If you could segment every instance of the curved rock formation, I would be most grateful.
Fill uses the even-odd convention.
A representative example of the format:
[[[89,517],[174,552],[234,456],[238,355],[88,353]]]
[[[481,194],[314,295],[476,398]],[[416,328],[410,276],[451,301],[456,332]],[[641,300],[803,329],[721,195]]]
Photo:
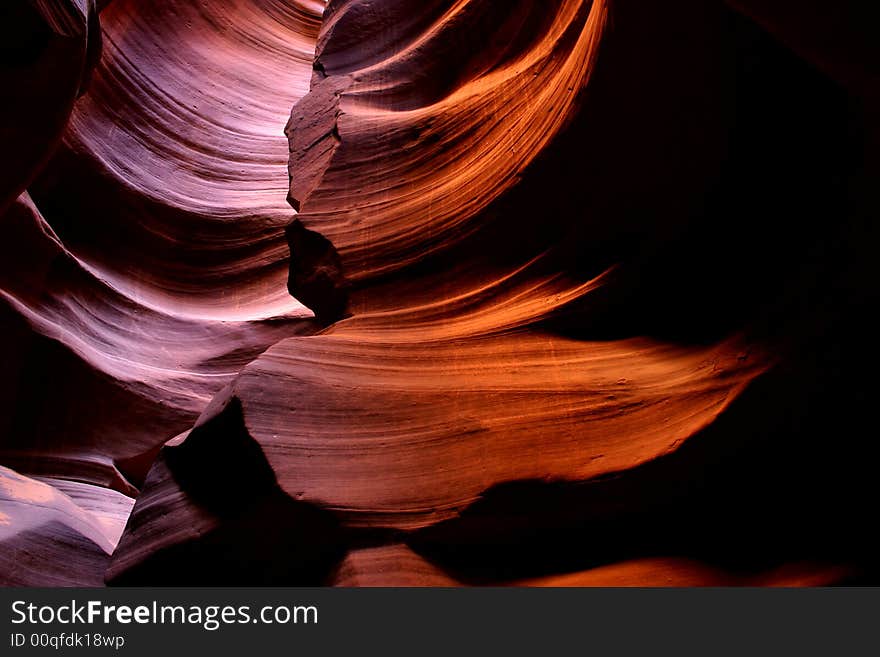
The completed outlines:
[[[60,147],[34,184],[4,211],[2,294],[3,357],[7,364],[3,385],[2,462],[25,474],[93,484],[134,497],[161,445],[188,429],[210,399],[258,354],[283,337],[314,331],[310,313],[285,293],[285,217],[271,198],[275,187],[284,206],[286,148],[282,132],[271,130],[274,115],[281,123],[311,70],[311,54],[321,8],[318,4],[221,3],[211,11],[144,3],[112,3],[101,14],[105,50],[86,94],[77,104]],[[4,89],[14,91],[16,80],[25,75],[46,85],[48,94],[67,88],[40,72],[39,65],[54,67],[60,77],[73,61],[49,42],[49,50],[34,62],[13,60]],[[26,107],[5,105],[41,122],[34,126],[13,114],[3,124],[17,140],[30,139],[29,153],[44,160],[49,123],[39,114],[59,101]],[[232,104],[227,94],[211,94],[186,81],[200,52],[201,73],[222,71],[247,103]],[[9,15],[27,27],[32,13],[53,17],[65,3],[21,3]],[[169,25],[192,34],[191,50],[169,59]],[[202,98],[201,133],[193,122],[194,110],[171,125],[165,122],[195,96]],[[81,60],[71,83],[70,104],[82,81],[84,66]],[[239,152],[235,170],[219,173],[216,162],[232,162],[231,151]],[[83,2],[82,44],[86,43],[85,17],[96,8]],[[137,58],[125,53],[127,43],[144,49]],[[242,22],[251,33],[232,32],[229,27]],[[185,282],[186,261],[191,263],[192,278]],[[229,190],[236,171],[241,188]],[[251,203],[260,195],[267,200],[260,208]]]
[[[94,0],[50,0],[23,2],[17,1],[4,4],[0,12],[0,42],[2,46],[2,89],[0,97],[0,141],[4,154],[0,169],[0,215],[4,212],[10,203],[27,188],[58,142],[70,116],[75,98],[85,90],[92,68],[100,57],[101,37]]]
[[[874,258],[877,59],[850,34],[862,26],[840,19],[822,41],[814,33],[821,6],[788,23],[785,4],[685,2],[661,7],[630,0],[431,0],[416,7],[408,0],[214,0],[202,3],[114,0],[101,9],[103,52],[86,92],[69,114],[62,144],[30,126],[28,175],[10,178],[0,283],[6,376],[0,456],[10,483],[0,557],[10,564],[24,550],[41,556],[6,583],[112,584],[551,585],[814,585],[873,580],[875,540],[863,519],[874,502],[869,466],[874,450],[858,429],[868,421],[873,367],[865,321],[876,299]],[[82,5],[79,47],[90,62],[97,8]],[[62,2],[22,3],[16,21],[46,20]],[[64,580],[55,563],[62,552],[84,564],[82,581]],[[29,510],[25,486],[38,487],[55,511]],[[82,87],[88,65],[66,83]]]
[[[74,500],[51,485],[21,476],[6,468],[0,468],[0,543],[0,559],[4,585],[49,586],[98,586],[102,584],[104,571],[131,507],[131,502],[124,496],[107,489],[72,483],[61,484],[75,496]],[[77,504],[76,496],[84,501]]]

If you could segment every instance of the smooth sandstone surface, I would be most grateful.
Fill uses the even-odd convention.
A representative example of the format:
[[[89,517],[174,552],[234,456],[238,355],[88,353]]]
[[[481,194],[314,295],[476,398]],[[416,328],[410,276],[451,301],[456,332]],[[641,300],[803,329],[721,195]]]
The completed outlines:
[[[876,447],[867,437],[877,361],[868,319],[876,302],[877,53],[864,38],[864,17],[817,3],[684,2],[669,6],[632,0],[329,0],[14,1],[6,11],[20,36],[3,35],[1,87],[17,101],[0,107],[3,145],[13,155],[0,170],[0,353],[6,365],[0,391],[0,583],[11,585],[152,585],[565,586],[820,585],[875,581],[876,540],[867,521],[877,496],[870,483]]]

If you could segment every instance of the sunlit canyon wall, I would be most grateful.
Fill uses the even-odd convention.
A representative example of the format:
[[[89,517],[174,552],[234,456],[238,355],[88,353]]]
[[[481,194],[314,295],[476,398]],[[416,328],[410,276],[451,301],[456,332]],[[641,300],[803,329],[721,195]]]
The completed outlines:
[[[815,585],[876,582],[876,442],[878,238],[878,27],[868,3],[803,1],[444,0],[5,0],[0,11],[0,360],[0,582],[7,585]]]

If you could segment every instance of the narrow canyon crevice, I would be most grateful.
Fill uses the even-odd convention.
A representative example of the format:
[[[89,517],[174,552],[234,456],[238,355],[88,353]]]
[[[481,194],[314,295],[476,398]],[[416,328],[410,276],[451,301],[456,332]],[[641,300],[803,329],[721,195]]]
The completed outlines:
[[[877,580],[871,427],[877,368],[871,317],[877,301],[877,50],[865,36],[865,14],[813,1],[644,3],[637,0],[382,0],[254,0],[11,1],[0,12],[0,144],[11,156],[0,168],[0,357],[0,583],[14,585],[772,585],[864,584]]]

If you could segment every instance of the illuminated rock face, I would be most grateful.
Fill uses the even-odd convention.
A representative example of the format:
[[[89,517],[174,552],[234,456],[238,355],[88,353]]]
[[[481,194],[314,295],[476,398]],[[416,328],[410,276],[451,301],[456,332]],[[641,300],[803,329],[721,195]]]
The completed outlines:
[[[876,367],[868,318],[876,298],[876,88],[870,81],[877,59],[845,19],[823,23],[819,2],[789,23],[786,3],[677,3],[674,8],[629,0],[308,1],[262,0],[57,2],[10,4],[26,38],[5,39],[4,94],[29,81],[19,103],[3,105],[2,136],[22,165],[3,172],[0,327],[5,370],[0,407],[0,580],[10,584],[79,584],[586,585],[815,584],[872,579],[875,550],[869,523],[873,444],[866,438]],[[822,23],[836,30],[816,39]]]

